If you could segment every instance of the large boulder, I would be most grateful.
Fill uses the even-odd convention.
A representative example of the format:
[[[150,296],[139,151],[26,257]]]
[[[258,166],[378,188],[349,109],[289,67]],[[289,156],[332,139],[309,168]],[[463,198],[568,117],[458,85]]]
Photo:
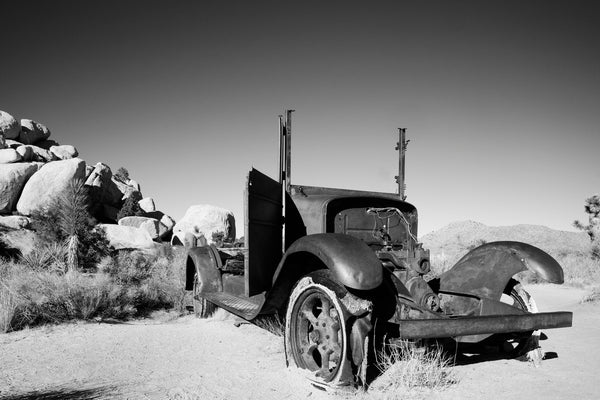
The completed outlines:
[[[132,179],[128,179],[126,183],[128,185],[132,187],[136,190],[140,192],[141,192],[141,188],[140,184],[136,181]]]
[[[174,234],[178,232],[188,232],[197,237],[204,236],[210,242],[212,242],[213,233],[223,232],[225,241],[234,241],[236,233],[235,230],[235,218],[231,211],[218,207],[210,205],[194,205],[189,207],[182,219],[176,223],[173,229]]]
[[[138,203],[142,211],[148,213],[156,211],[156,207],[153,198],[149,197],[148,197],[141,199]]]
[[[0,216],[0,227],[2,228],[14,230],[25,229],[30,225],[30,219],[26,217],[22,216],[14,215],[10,215],[8,216]]]
[[[8,164],[17,162],[21,161],[22,157],[21,156],[15,149],[9,148],[3,148],[5,149],[0,149],[0,164]]]
[[[21,119],[21,131],[18,139],[21,143],[26,144],[35,144],[42,141],[47,140],[50,135],[50,132],[47,127],[42,124],[32,120],[28,119]]]
[[[22,160],[22,161],[27,162],[34,161],[35,156],[31,147],[33,146],[22,145],[20,146],[19,146],[15,149],[16,151],[20,156]]]
[[[20,145],[17,149],[24,147],[29,149],[32,153],[32,158],[34,161],[47,162],[57,160],[56,156],[48,150],[47,150],[35,145]]]
[[[161,217],[160,222],[168,229],[166,230],[172,231],[176,223],[174,219],[168,215],[166,214],[165,214]]]
[[[6,148],[7,147],[15,149],[22,145],[22,143],[12,139],[5,139]]]
[[[112,179],[112,170],[105,164],[101,163],[97,163],[89,174],[87,174],[85,185],[89,187],[92,193],[92,198],[97,202],[101,204],[107,204],[113,206],[119,206],[122,198],[122,193]],[[86,172],[89,166],[86,168]]]
[[[19,163],[15,164],[3,165],[0,169],[0,214],[2,213],[6,214],[11,212],[15,207],[27,180],[40,168],[40,164],[34,163]]]
[[[130,216],[122,218],[118,221],[118,225],[125,226],[130,226],[138,228],[147,231],[150,236],[153,240],[159,238],[160,234],[160,223],[157,219],[139,216]]]
[[[55,141],[50,139],[45,139],[47,140],[42,140],[36,143],[35,145],[46,150],[48,150],[53,146],[57,146],[61,145],[59,143]]]
[[[85,177],[85,162],[77,157],[69,160],[50,162],[42,166],[26,183],[16,207],[19,213],[25,215],[30,215],[34,211],[40,211],[46,209],[65,192],[74,181],[79,180],[83,181]]]
[[[21,126],[19,121],[14,118],[13,116],[6,112],[0,110],[0,133],[7,139],[17,139],[19,136],[21,130]]]
[[[145,217],[153,218],[160,221],[159,228],[159,235],[161,239],[168,239],[171,235],[176,222],[173,218],[166,214],[161,211],[156,210],[158,211],[146,212],[144,214]]]
[[[103,229],[109,242],[109,245],[113,247],[117,250],[122,249],[152,249],[155,245],[147,231],[135,227],[111,224],[100,224],[96,227]]]
[[[49,150],[53,154],[59,159],[64,160],[73,158],[77,157],[79,153],[75,147],[71,145],[59,145],[57,146],[51,146]]]
[[[202,235],[196,236],[189,232],[184,232],[180,231],[178,232],[174,232],[171,238],[170,242],[172,246],[183,246],[187,248],[193,247],[206,246],[207,242],[206,238]]]
[[[119,179],[114,176],[113,175],[112,180],[118,188],[122,195],[121,199],[124,200],[128,198],[132,195],[132,193],[137,191],[140,192],[136,188],[128,184],[123,182]]]

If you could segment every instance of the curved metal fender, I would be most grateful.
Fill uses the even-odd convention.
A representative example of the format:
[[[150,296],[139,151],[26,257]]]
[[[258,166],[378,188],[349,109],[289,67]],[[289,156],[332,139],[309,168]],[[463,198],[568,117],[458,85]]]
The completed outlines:
[[[191,248],[188,250],[186,264],[186,290],[191,290],[193,287],[193,281],[194,273],[197,272],[202,283],[201,293],[216,292],[222,291],[222,284],[219,270],[220,264],[217,248],[211,245]]]
[[[552,283],[564,283],[563,271],[559,263],[550,255],[538,248],[522,242],[500,241],[485,244],[474,249],[461,258],[452,268],[440,276],[440,290],[472,294],[491,299],[499,299],[511,277],[517,273],[529,269],[545,280]]]
[[[313,254],[321,260],[333,274],[333,278],[343,285],[357,290],[369,290],[378,287],[382,282],[382,266],[376,255],[363,241],[348,235],[333,233],[307,235],[298,239],[288,248],[275,273],[273,282],[275,282],[285,264],[288,257],[295,253],[306,252]]]

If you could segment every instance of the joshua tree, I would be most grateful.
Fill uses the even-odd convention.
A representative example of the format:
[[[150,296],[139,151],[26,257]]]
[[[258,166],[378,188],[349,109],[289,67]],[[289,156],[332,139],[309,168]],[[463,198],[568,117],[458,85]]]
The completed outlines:
[[[75,271],[80,264],[85,265],[95,260],[108,252],[108,243],[103,232],[94,230],[95,222],[88,212],[88,197],[87,188],[81,180],[70,181],[64,192],[43,212],[37,212],[32,215],[33,225],[37,232],[50,242],[65,243],[67,248],[66,264],[67,270]]]
[[[574,221],[574,226],[577,228],[586,232],[590,238],[592,243],[592,256],[597,259],[600,259],[600,195],[595,195],[585,200],[585,211],[588,215],[589,224],[585,225],[578,221]]]

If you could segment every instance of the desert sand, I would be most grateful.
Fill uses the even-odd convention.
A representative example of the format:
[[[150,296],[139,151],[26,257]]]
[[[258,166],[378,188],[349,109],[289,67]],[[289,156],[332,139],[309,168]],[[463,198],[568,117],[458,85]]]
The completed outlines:
[[[286,369],[282,339],[251,324],[238,324],[236,319],[221,310],[213,318],[202,320],[189,316],[173,319],[165,315],[153,318],[123,323],[77,323],[43,327],[0,335],[0,399],[166,399],[301,399],[380,398],[382,394],[328,394],[311,386],[295,372]],[[543,350],[550,356],[537,367],[532,363],[517,360],[476,358],[473,363],[454,366],[453,370],[458,382],[444,391],[424,394],[412,393],[407,398],[423,397],[444,399],[594,399],[598,398],[597,373],[600,369],[600,304],[579,303],[586,291],[551,285],[535,285],[528,288],[535,298],[541,311],[564,310],[574,311],[574,327],[547,331],[548,339],[542,342]]]

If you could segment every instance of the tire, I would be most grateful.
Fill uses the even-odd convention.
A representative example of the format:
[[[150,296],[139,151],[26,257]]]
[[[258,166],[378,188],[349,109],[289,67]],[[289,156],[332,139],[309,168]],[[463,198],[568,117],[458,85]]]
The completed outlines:
[[[508,343],[512,348],[507,347],[505,351],[513,357],[520,357],[526,355],[527,359],[538,363],[543,358],[543,354],[539,345],[541,331],[537,331],[529,332],[528,334]],[[537,313],[538,309],[533,297],[526,291],[518,281],[511,279],[504,292],[508,296],[512,299],[513,303],[512,305],[522,310],[532,313]]]
[[[363,354],[363,347],[368,332],[349,327],[353,318],[340,300],[340,295],[346,292],[345,288],[332,280],[324,273],[317,272],[302,278],[296,285],[291,294],[286,314],[285,335],[285,346],[288,363],[303,371],[312,383],[325,388],[353,385],[357,382],[355,376],[362,363],[362,359],[353,359],[352,350],[353,343],[362,348],[354,354]]]
[[[197,271],[194,276],[193,287],[193,307],[195,316],[199,318],[207,318],[211,316],[216,310],[217,306],[204,298],[199,294],[202,288],[202,284],[200,280]]]

